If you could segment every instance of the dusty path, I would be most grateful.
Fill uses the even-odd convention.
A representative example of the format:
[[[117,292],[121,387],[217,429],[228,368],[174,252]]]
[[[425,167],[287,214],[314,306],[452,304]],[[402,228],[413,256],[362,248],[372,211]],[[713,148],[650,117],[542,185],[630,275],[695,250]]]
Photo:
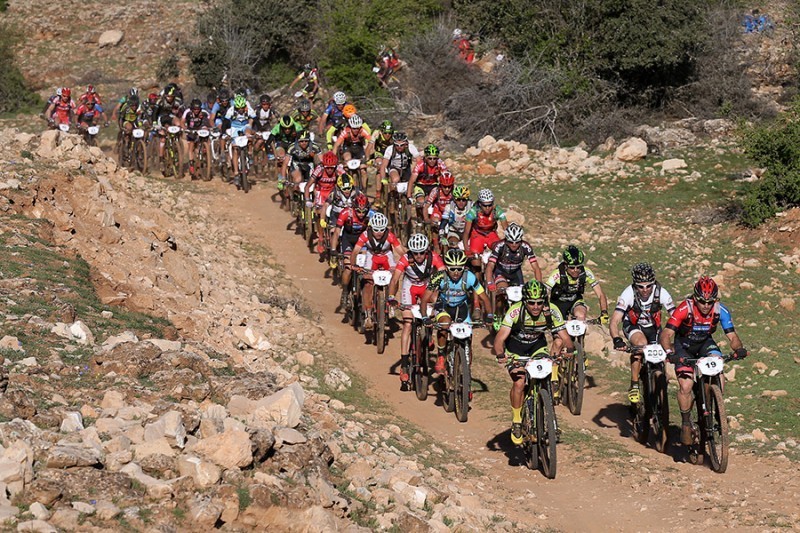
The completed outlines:
[[[194,195],[194,201],[203,204],[216,219],[231,225],[232,231],[269,248],[308,301],[322,315],[322,323],[337,348],[360,374],[367,378],[371,394],[386,401],[413,424],[462,453],[454,462],[467,461],[486,474],[479,479],[453,479],[454,483],[473,485],[476,497],[492,503],[498,511],[519,524],[573,531],[640,531],[670,529],[687,530],[699,526],[762,530],[780,526],[800,528],[800,482],[796,463],[733,454],[726,474],[716,475],[710,469],[682,462],[680,447],[673,447],[675,456],[660,454],[636,443],[624,433],[624,410],[615,398],[587,389],[582,416],[574,417],[561,406],[557,413],[562,424],[600,434],[600,440],[610,439],[632,453],[626,457],[602,457],[589,460],[577,456],[576,447],[559,446],[557,479],[550,481],[520,465],[521,456],[509,443],[507,418],[485,408],[485,395],[507,398],[507,387],[476,395],[468,423],[462,425],[435,403],[434,395],[420,403],[413,393],[401,393],[395,369],[399,358],[398,339],[391,340],[385,354],[381,356],[333,311],[339,299],[339,289],[323,276],[326,267],[304,248],[301,238],[286,229],[290,217],[271,201],[271,192],[262,183],[246,196],[216,181],[208,185],[213,194]],[[485,349],[477,347],[476,357],[491,357]],[[503,369],[489,369],[503,377]]]

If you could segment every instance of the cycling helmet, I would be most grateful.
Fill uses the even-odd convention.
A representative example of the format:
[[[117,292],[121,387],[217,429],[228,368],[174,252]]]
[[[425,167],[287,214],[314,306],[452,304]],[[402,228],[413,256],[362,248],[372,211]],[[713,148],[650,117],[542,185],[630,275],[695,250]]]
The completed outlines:
[[[379,129],[383,133],[392,134],[394,131],[393,125],[391,121],[389,120],[384,120],[380,125]]]
[[[294,120],[288,115],[283,115],[279,123],[281,128],[286,129],[292,128],[295,124]]]
[[[131,108],[137,108],[140,102],[138,96],[133,96],[128,98],[128,104],[129,104]]]
[[[354,115],[349,118],[348,123],[351,128],[356,129],[361,128],[363,124],[363,121],[359,115]]]
[[[322,158],[322,162],[324,167],[334,167],[338,164],[339,160],[337,155],[332,151],[328,151],[323,154]]]
[[[334,93],[333,98],[335,104],[338,105],[342,105],[346,103],[347,99],[346,95],[343,91],[338,91]]]
[[[408,142],[408,138],[406,133],[401,131],[395,131],[392,136],[393,143],[396,144],[403,144]]]
[[[222,100],[229,100],[230,98],[230,94],[228,90],[226,89],[221,89],[219,93],[219,99]]]
[[[494,195],[490,189],[480,189],[478,197],[478,203],[489,205],[494,203]]]
[[[515,223],[510,223],[505,232],[505,240],[510,243],[518,243],[522,241],[524,234],[524,230],[520,225]]]
[[[579,266],[584,265],[585,257],[582,251],[574,245],[569,245],[562,253],[563,262],[569,266]]]
[[[454,186],[454,182],[455,180],[451,172],[447,171],[443,171],[441,176],[439,179],[439,185],[443,187],[450,187]]]
[[[199,98],[194,98],[191,102],[190,106],[192,110],[197,110],[201,109],[202,105],[202,103]]]
[[[353,202],[353,206],[356,211],[362,214],[366,213],[369,209],[369,205],[368,198],[363,193],[359,193],[356,197]]]
[[[260,104],[269,103],[271,104],[271,98],[268,94],[264,94],[260,96]]]
[[[443,261],[446,267],[463,267],[467,264],[467,259],[466,255],[463,250],[456,248],[447,250],[444,256]]]
[[[462,30],[460,28],[456,28],[453,30],[452,37],[453,40],[461,38],[462,34]]]
[[[347,119],[351,118],[351,117],[357,113],[357,110],[355,106],[351,104],[347,104],[343,107],[342,111],[342,115]]]
[[[298,109],[299,111],[304,113],[312,111],[311,110],[311,105],[310,101],[306,99],[301,99],[298,105]]]
[[[695,300],[697,300],[703,303],[710,303],[718,299],[719,293],[718,285],[711,277],[705,276],[701,276],[694,286],[693,295]]]
[[[547,290],[545,285],[541,282],[535,279],[534,279],[527,282],[523,287],[523,298],[525,301],[536,300],[547,300]]]
[[[60,87],[56,89],[56,95],[61,98],[63,89]]]
[[[371,218],[369,223],[369,227],[375,232],[381,232],[386,230],[388,226],[388,221],[387,217],[383,214],[378,212],[374,214]]]
[[[138,97],[139,95],[139,89],[135,87],[131,87],[128,93],[129,98],[130,97]]]
[[[352,190],[354,185],[354,180],[349,174],[343,174],[338,177],[337,182],[337,186],[340,190],[345,191]]]
[[[429,240],[425,235],[416,233],[410,236],[408,243],[408,247],[411,252],[418,253],[426,252],[429,247]]]
[[[454,188],[453,195],[454,199],[461,199],[470,200],[470,191],[469,187],[465,186],[458,186]]]
[[[87,93],[90,94],[95,94],[95,89],[93,85],[88,85],[87,88]]]
[[[234,108],[239,109],[247,107],[247,101],[245,97],[241,95],[237,95],[234,99],[233,104],[234,104]]]
[[[298,141],[306,141],[310,142],[311,140],[311,132],[308,130],[304,130],[302,131],[301,131],[298,137]]]
[[[311,71],[313,67],[311,64],[308,63],[303,66],[303,70],[307,72],[307,71]]]
[[[71,89],[67,87],[65,87],[61,89],[61,96],[69,98],[71,95]]]
[[[158,95],[155,93],[151,93],[148,95],[148,99],[150,103],[156,103],[156,102],[158,99]]]
[[[655,282],[656,278],[655,271],[649,263],[642,262],[635,265],[631,268],[632,279],[634,283],[642,283]]]
[[[424,155],[427,157],[438,157],[440,152],[439,151],[438,147],[433,144],[429,144],[424,150]]]

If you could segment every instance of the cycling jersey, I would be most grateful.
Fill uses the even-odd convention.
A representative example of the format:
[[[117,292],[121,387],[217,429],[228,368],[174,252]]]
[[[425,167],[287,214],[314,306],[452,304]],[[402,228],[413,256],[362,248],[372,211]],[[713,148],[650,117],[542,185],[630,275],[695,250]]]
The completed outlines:
[[[300,145],[297,141],[288,149],[287,153],[291,158],[291,165],[303,164],[307,165],[315,163],[314,162],[315,155],[319,153],[320,149],[315,143],[309,143],[305,150]]]
[[[271,132],[272,138],[278,146],[288,146],[296,141],[302,129],[301,125],[294,122],[294,127],[287,131],[278,123],[272,128]]]
[[[723,330],[726,334],[734,332],[735,329],[730,312],[726,306],[720,302],[716,302],[707,316],[700,314],[692,298],[686,298],[673,312],[665,327],[675,331],[678,338],[686,340],[691,343],[701,343],[711,338],[716,329],[718,324],[722,326]]]
[[[618,299],[615,309],[624,313],[624,320],[639,328],[661,328],[661,311],[662,307],[666,310],[668,315],[674,311],[675,307],[672,296],[666,289],[657,284],[646,301],[640,299],[637,292],[632,285],[627,286]]]
[[[346,119],[344,118],[343,111],[344,105],[341,106],[341,108],[331,100],[325,110],[324,114],[327,114],[326,125],[333,125],[335,122],[340,121],[346,124]],[[346,101],[345,105],[348,103]]]
[[[96,117],[97,118],[102,111],[97,109],[97,105],[90,109],[84,104],[79,107],[75,113],[78,116],[77,121],[80,123],[86,123],[91,125]]]
[[[366,229],[370,216],[369,212],[361,219],[354,208],[345,208],[340,214],[336,224],[337,227],[342,229],[343,234],[355,235],[359,235]]]
[[[517,302],[510,306],[500,326],[511,328],[511,332],[505,343],[506,352],[513,356],[530,356],[546,344],[545,332],[549,331],[554,338],[561,330],[565,329],[565,323],[559,310],[555,307],[544,310],[539,316],[533,317],[523,302]]]
[[[506,216],[503,210],[498,206],[494,206],[493,210],[488,215],[484,213],[480,206],[476,204],[467,212],[466,221],[472,222],[472,231],[482,235],[488,235],[496,230],[499,221],[506,220]]]
[[[520,270],[523,264],[526,259],[533,265],[538,262],[536,256],[530,245],[526,241],[522,241],[519,247],[516,251],[512,251],[504,239],[495,243],[491,247],[491,254],[488,261],[496,264],[494,274],[510,274]]]
[[[377,157],[382,157],[388,147],[393,145],[392,135],[384,136],[382,133],[378,132],[373,136],[374,144],[374,152]]]
[[[249,122],[255,118],[255,114],[247,109],[244,113],[238,112],[234,107],[230,106],[225,115],[225,119],[230,121],[230,126],[236,134],[240,134],[244,131],[250,128]]]
[[[150,104],[148,100],[140,104],[141,116],[142,120],[147,121],[152,124],[155,122],[156,118],[157,104]]]
[[[411,168],[411,164],[415,158],[419,157],[419,152],[413,143],[409,142],[408,146],[402,151],[398,151],[396,146],[393,144],[388,147],[382,156],[387,162],[387,170],[396,169],[402,174],[404,170]]]
[[[478,295],[483,294],[484,290],[482,286],[473,272],[468,270],[463,272],[461,277],[454,281],[450,277],[445,271],[439,271],[433,274],[428,285],[428,290],[434,291],[438,291],[438,297],[437,304],[450,307],[456,307],[469,300],[469,293],[473,292]]]
[[[331,211],[330,220],[334,222],[338,219],[338,216],[344,208],[352,207],[354,199],[357,195],[358,190],[354,188],[351,191],[349,196],[346,196],[337,186],[325,201],[331,205]]]
[[[299,110],[295,109],[290,116],[295,122],[301,125],[302,129],[309,130],[312,123],[317,121],[319,117],[318,113],[315,111],[313,109],[306,114],[301,113]]]
[[[426,159],[421,159],[415,166],[412,173],[416,173],[417,177],[416,184],[425,187],[431,187],[437,185],[439,178],[444,171],[448,170],[446,165],[441,159],[437,159],[437,161],[433,166],[429,166],[425,160]]]
[[[59,98],[55,104],[53,113],[52,114],[52,118],[59,123],[69,123],[70,119],[70,114],[74,112],[76,108],[75,102],[71,99],[69,99],[65,102],[63,98]]]
[[[187,109],[183,114],[182,119],[187,130],[198,130],[209,126],[209,115],[206,111],[201,109],[201,112],[196,116],[191,109]]]
[[[371,137],[366,128],[362,127],[354,129],[349,126],[346,126],[341,135],[344,147],[349,147],[355,145],[365,146],[367,144],[371,141]]]
[[[442,191],[440,187],[434,187],[428,195],[425,202],[428,205],[433,206],[434,211],[432,216],[437,219],[441,218],[447,205],[452,201],[452,189],[446,196]]]
[[[402,246],[396,235],[390,231],[385,232],[382,239],[376,239],[371,235],[369,230],[368,230],[361,233],[356,245],[361,247],[368,252],[374,255],[388,255],[393,249]]]
[[[136,123],[138,120],[140,111],[139,107],[132,107],[127,101],[120,109],[119,114],[121,121],[124,122]]]
[[[445,207],[445,209],[442,215],[440,230],[447,228],[452,231],[462,235],[466,224],[466,216],[472,207],[472,202],[469,200],[463,209],[459,209],[457,205],[453,200]]]
[[[567,273],[565,264],[562,262],[550,275],[544,282],[551,291],[551,301],[555,300],[567,302],[568,301],[574,301],[583,297],[584,291],[587,285],[592,288],[598,285],[599,281],[589,268],[583,267],[578,277],[574,278]]]
[[[402,256],[398,263],[398,267],[404,272],[405,278],[415,285],[426,285],[434,269],[439,270],[444,269],[444,264],[439,254],[435,252],[429,252],[425,260],[421,263],[416,263],[411,256],[411,251]]]
[[[255,116],[254,122],[253,124],[255,131],[264,132],[269,131],[273,128],[272,124],[276,115],[274,111],[271,107],[265,110],[259,106],[254,112]]]
[[[346,173],[345,172],[343,165],[339,164],[331,175],[326,170],[324,166],[320,165],[314,168],[311,174],[309,181],[316,183],[316,188],[331,191],[336,185],[338,177]]]
[[[166,124],[165,119],[174,116],[180,116],[180,112],[176,114],[173,109],[180,111],[182,108],[182,100],[176,96],[172,103],[168,102],[164,96],[158,101],[155,115],[161,125]]]

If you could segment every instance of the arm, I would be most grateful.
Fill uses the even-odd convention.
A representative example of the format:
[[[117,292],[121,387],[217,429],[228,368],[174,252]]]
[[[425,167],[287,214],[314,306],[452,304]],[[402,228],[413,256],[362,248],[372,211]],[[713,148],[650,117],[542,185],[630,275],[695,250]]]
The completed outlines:
[[[530,264],[534,273],[534,276],[537,281],[542,282],[542,274],[540,266],[535,256],[530,258]]]
[[[477,294],[481,307],[487,314],[491,312],[491,307],[489,299],[485,290],[480,293],[481,294]]]
[[[427,306],[431,303],[435,301],[438,296],[438,290],[431,290],[429,287],[424,293],[420,301],[420,311],[423,315],[428,308]]]
[[[734,351],[738,350],[743,349],[743,344],[740,338],[736,332],[734,331],[725,334],[728,339],[730,344],[730,348]]]
[[[674,348],[675,330],[671,328],[667,327],[661,332],[660,339],[661,344],[665,351],[672,352]]]
[[[403,273],[398,267],[393,274],[389,287],[388,296],[394,297],[396,294],[401,280]]]
[[[612,338],[613,339],[619,338],[622,339],[622,332],[620,327],[624,316],[624,314],[620,309],[615,309],[611,317],[609,327],[609,331]],[[616,342],[615,347],[616,349]]]
[[[469,251],[468,242],[472,227],[472,221],[467,219],[465,226],[462,238],[465,252],[469,255]]]
[[[499,363],[503,364],[506,360],[504,351],[505,343],[511,333],[511,329],[509,326],[503,325],[497,333],[496,333],[492,351]]]
[[[350,268],[354,270],[359,267],[356,267],[356,258],[359,254],[363,248],[361,244],[356,244],[351,252],[350,257]]]
[[[320,118],[318,124],[318,133],[321,137],[322,136],[324,132],[324,128],[326,123],[329,116],[329,115],[326,111]]]

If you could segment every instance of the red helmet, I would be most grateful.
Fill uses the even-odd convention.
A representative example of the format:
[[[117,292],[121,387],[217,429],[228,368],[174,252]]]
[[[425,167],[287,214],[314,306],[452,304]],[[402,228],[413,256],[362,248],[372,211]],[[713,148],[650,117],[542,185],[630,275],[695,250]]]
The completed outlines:
[[[71,89],[67,87],[63,87],[61,93],[62,97],[67,97],[68,99],[71,95]]]
[[[439,185],[442,186],[450,187],[454,186],[455,179],[450,171],[443,171],[439,179]]]
[[[96,92],[94,86],[92,85],[88,85],[87,88],[87,93],[89,94],[93,94]]]
[[[155,93],[151,93],[148,95],[148,99],[150,103],[154,103],[157,101],[158,97],[159,96]]]
[[[366,213],[369,207],[368,197],[363,193],[359,193],[356,197],[353,202],[353,206],[356,211],[362,213]]]
[[[714,280],[707,276],[701,276],[694,286],[694,299],[699,301],[702,303],[710,303],[717,300],[719,291],[718,286]]]
[[[337,155],[333,151],[329,151],[323,154],[322,159],[323,166],[328,167],[334,167],[338,164],[339,160]]]

